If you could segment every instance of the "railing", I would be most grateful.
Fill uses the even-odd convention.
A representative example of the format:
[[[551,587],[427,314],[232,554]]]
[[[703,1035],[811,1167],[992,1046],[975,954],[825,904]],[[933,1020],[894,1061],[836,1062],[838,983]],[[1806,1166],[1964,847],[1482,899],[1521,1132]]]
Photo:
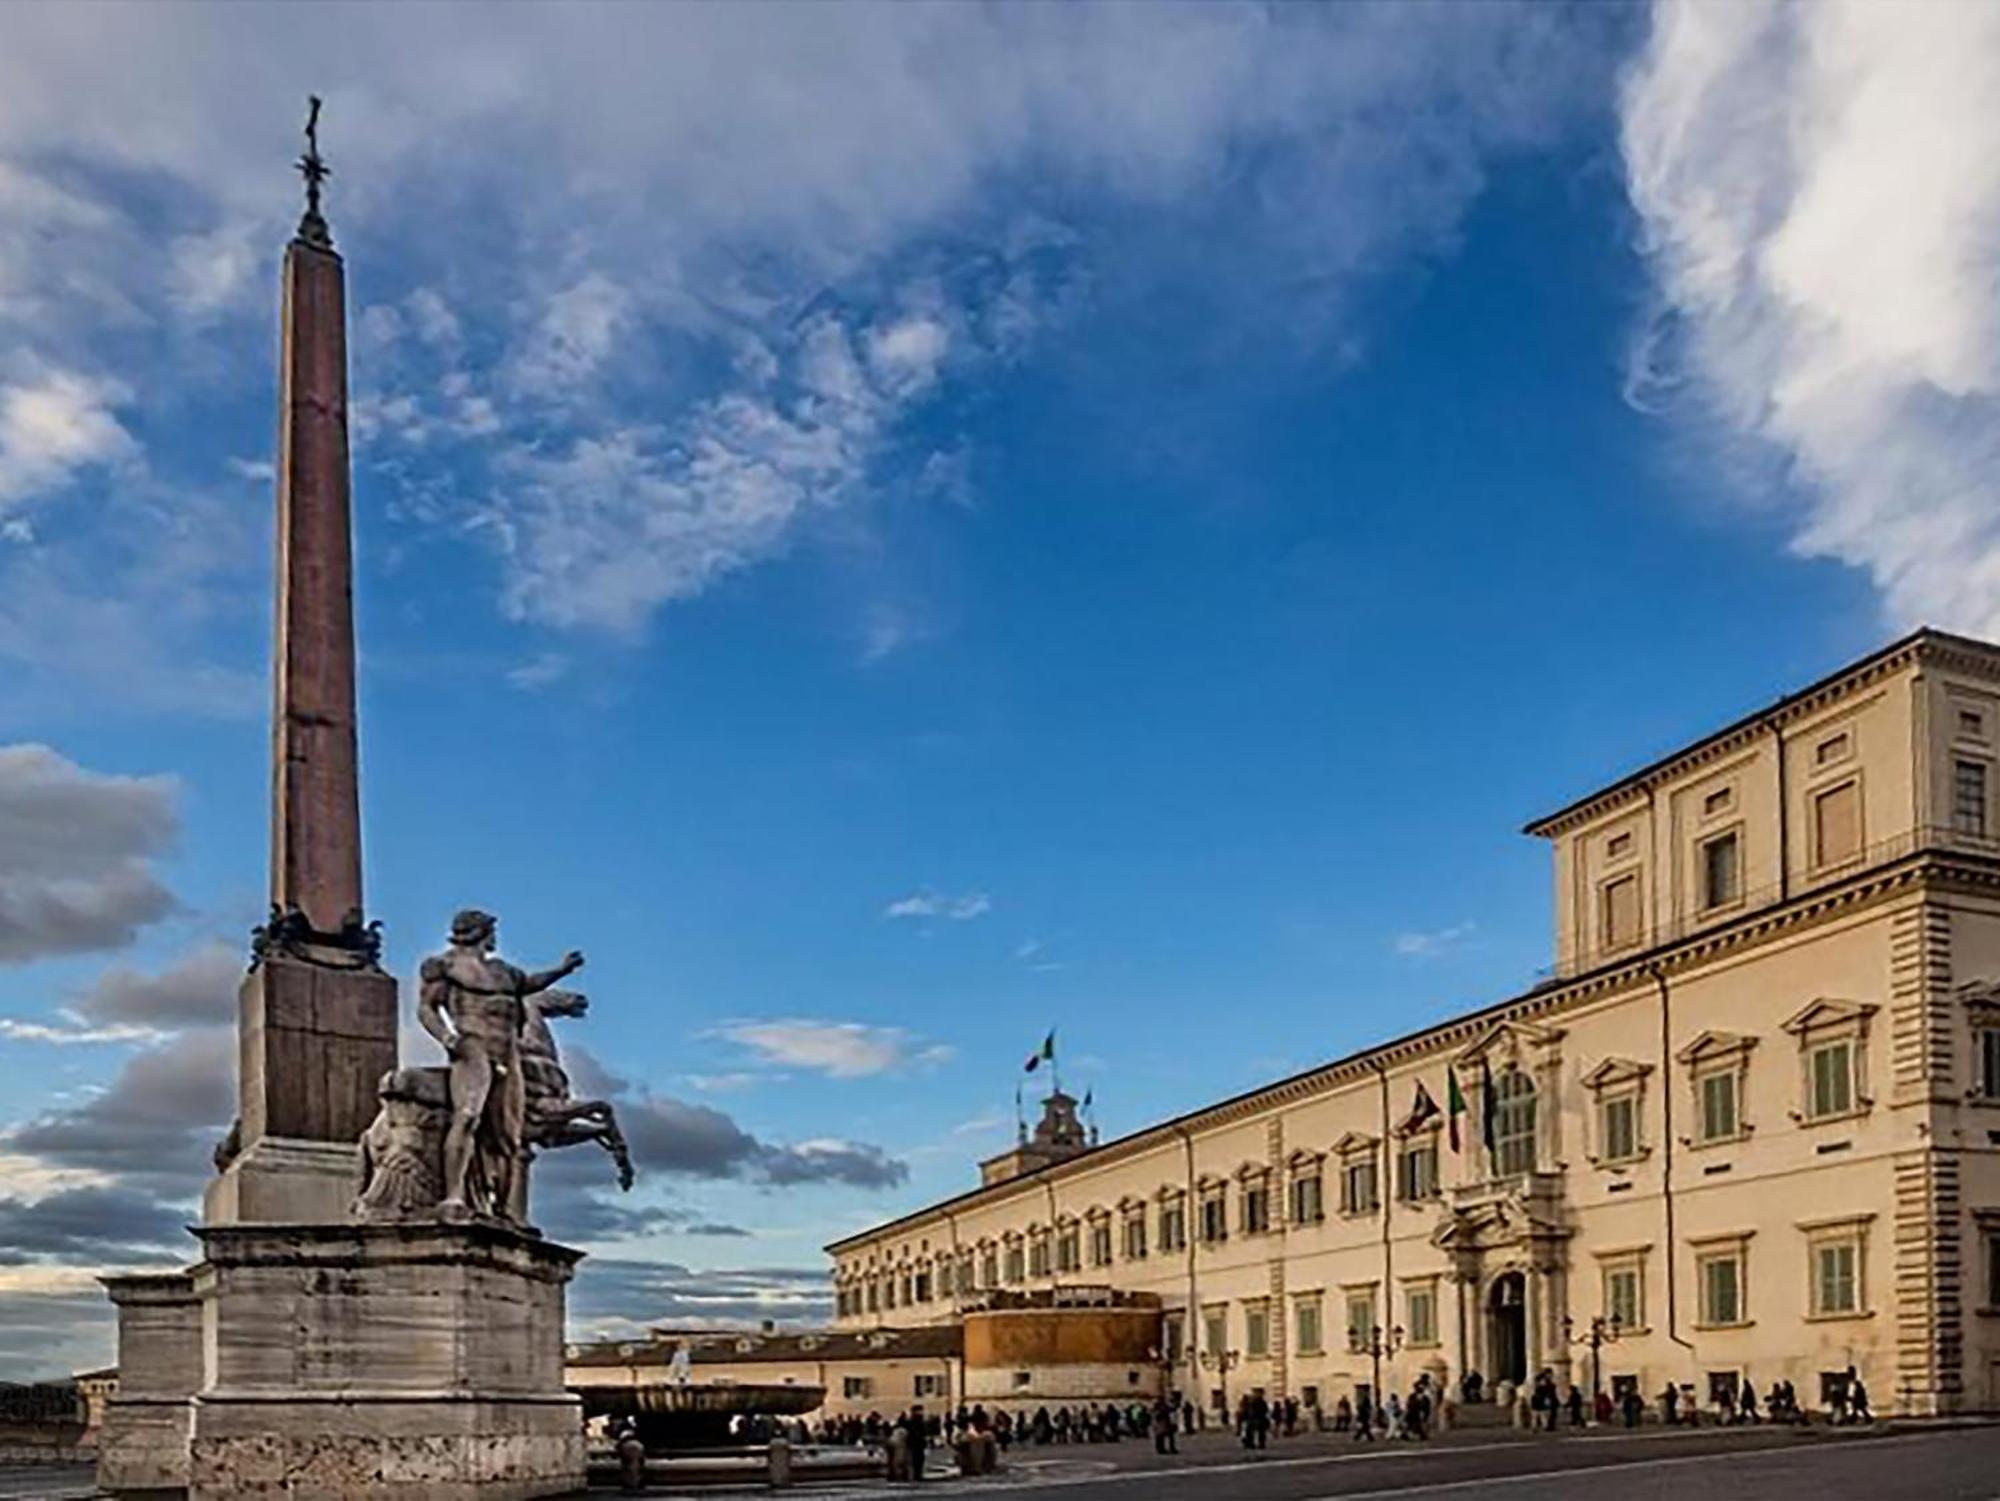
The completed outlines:
[[[1534,972],[1537,985],[1565,980],[1617,962],[1627,961],[1699,933],[1720,930],[1734,923],[1772,911],[1788,902],[1923,853],[1966,853],[2000,859],[2000,838],[1936,825],[1922,826],[1867,846],[1843,861],[1792,871],[1788,879],[1746,889],[1731,901],[1652,925],[1642,936],[1629,942],[1580,950]]]

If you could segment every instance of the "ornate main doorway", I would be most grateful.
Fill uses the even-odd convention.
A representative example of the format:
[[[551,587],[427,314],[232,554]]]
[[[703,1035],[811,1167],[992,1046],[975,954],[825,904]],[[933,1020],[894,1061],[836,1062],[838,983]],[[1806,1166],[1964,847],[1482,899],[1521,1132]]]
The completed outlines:
[[[1491,1381],[1510,1381],[1518,1385],[1527,1378],[1527,1336],[1524,1276],[1518,1271],[1504,1274],[1494,1279],[1489,1292],[1489,1348],[1492,1362]]]

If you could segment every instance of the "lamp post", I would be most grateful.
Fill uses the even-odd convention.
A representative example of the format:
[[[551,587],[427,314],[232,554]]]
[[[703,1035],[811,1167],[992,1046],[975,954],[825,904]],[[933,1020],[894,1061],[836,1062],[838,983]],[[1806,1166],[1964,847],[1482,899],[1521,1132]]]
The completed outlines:
[[[1403,1347],[1405,1332],[1400,1324],[1391,1328],[1386,1344],[1380,1326],[1371,1324],[1365,1337],[1359,1328],[1351,1326],[1348,1332],[1350,1350],[1360,1353],[1369,1353],[1372,1361],[1372,1400],[1379,1410],[1383,1401],[1381,1366],[1384,1353],[1392,1355]]]
[[[1593,1403],[1601,1391],[1601,1349],[1603,1345],[1617,1341],[1621,1331],[1621,1322],[1615,1313],[1608,1319],[1602,1316],[1593,1316],[1585,1334],[1577,1335],[1572,1317],[1565,1312],[1562,1321],[1565,1338],[1569,1344],[1587,1346],[1591,1353]]]
[[[1227,1390],[1227,1373],[1239,1362],[1240,1354],[1235,1349],[1222,1350],[1203,1350],[1199,1356],[1199,1363],[1203,1370],[1215,1370],[1220,1381],[1221,1409],[1223,1423],[1227,1424],[1230,1411]]]

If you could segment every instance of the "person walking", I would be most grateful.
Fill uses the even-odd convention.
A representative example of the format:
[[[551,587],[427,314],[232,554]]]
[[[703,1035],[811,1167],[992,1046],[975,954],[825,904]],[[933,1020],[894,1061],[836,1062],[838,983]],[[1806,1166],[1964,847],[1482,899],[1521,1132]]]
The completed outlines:
[[[1372,1391],[1365,1389],[1357,1395],[1355,1403],[1355,1414],[1353,1436],[1355,1441],[1373,1441],[1375,1437],[1374,1426],[1374,1408]]]
[[[1161,1455],[1178,1454],[1177,1435],[1179,1425],[1174,1404],[1166,1397],[1162,1397],[1154,1404],[1151,1422],[1155,1453]]]
[[[1573,1381],[1569,1387],[1566,1403],[1570,1427],[1583,1427],[1585,1406],[1583,1394],[1578,1386]]]
[[[1333,1426],[1336,1433],[1349,1432],[1353,1421],[1353,1408],[1348,1396],[1342,1395],[1335,1405]]]

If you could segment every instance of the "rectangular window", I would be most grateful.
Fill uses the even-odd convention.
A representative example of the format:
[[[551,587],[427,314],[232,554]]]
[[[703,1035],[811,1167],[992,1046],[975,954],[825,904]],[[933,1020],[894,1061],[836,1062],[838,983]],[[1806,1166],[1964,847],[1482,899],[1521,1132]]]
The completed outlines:
[[[879,1293],[877,1284],[871,1281],[866,1288],[866,1303],[868,1312],[876,1312],[879,1308]]]
[[[1983,1237],[1985,1295],[1983,1309],[2000,1309],[2000,1232],[1989,1231]]]
[[[1018,1245],[1011,1245],[1006,1252],[1006,1280],[1010,1283],[1019,1283],[1024,1277],[1023,1249]]]
[[[1807,1116],[1815,1119],[1846,1114],[1854,1108],[1853,1069],[1853,1043],[1842,1039],[1812,1047],[1807,1054],[1808,1093]]]
[[[1820,742],[1815,751],[1816,765],[1828,765],[1846,756],[1850,748],[1850,739],[1847,733],[1842,732]]]
[[[1127,1260],[1141,1260],[1147,1255],[1147,1225],[1143,1214],[1133,1214],[1124,1220],[1124,1254]]]
[[[1961,709],[1958,714],[1958,728],[1960,736],[1977,740],[1984,739],[1984,719],[1979,711]]]
[[[1411,1286],[1406,1293],[1406,1315],[1405,1320],[1407,1340],[1411,1346],[1424,1347],[1437,1345],[1436,1290],[1434,1286]]]
[[[1981,761],[1960,759],[1955,762],[1953,786],[1953,829],[1957,833],[1983,839],[1988,834],[1988,805],[1987,766]]]
[[[1407,1146],[1398,1154],[1398,1199],[1405,1202],[1416,1202],[1436,1197],[1438,1189],[1438,1173],[1437,1150],[1434,1140]]]
[[[1165,1343],[1167,1362],[1170,1366],[1177,1366],[1181,1361],[1185,1352],[1184,1337],[1184,1323],[1181,1315],[1177,1313],[1167,1316],[1164,1322]]]
[[[1703,815],[1709,817],[1715,816],[1727,811],[1733,804],[1733,788],[1723,788],[1706,794],[1703,805]]]
[[[1615,835],[1606,840],[1605,855],[1607,859],[1618,859],[1631,853],[1633,845],[1632,835],[1628,832]]]
[[[1242,1216],[1243,1228],[1246,1234],[1263,1233],[1269,1229],[1269,1190],[1264,1184],[1259,1183],[1245,1188],[1242,1197]]]
[[[1183,1204],[1178,1199],[1161,1207],[1160,1214],[1160,1241],[1163,1252],[1171,1252],[1186,1249],[1186,1230]]]
[[[1292,1207],[1291,1218],[1294,1223],[1305,1224],[1318,1223],[1324,1219],[1322,1175],[1316,1172],[1294,1178],[1292,1185]]]
[[[918,1400],[943,1398],[945,1394],[943,1375],[934,1373],[930,1374],[918,1373],[913,1377],[913,1396]]]
[[[1701,846],[1702,886],[1702,904],[1704,909],[1712,909],[1736,901],[1741,895],[1741,850],[1739,834],[1730,832],[1705,841]]]
[[[1209,1309],[1204,1313],[1204,1335],[1206,1351],[1213,1355],[1219,1355],[1227,1349],[1227,1324],[1226,1311],[1221,1309]]]
[[[1603,948],[1615,949],[1639,942],[1641,928],[1640,877],[1635,873],[1620,877],[1604,884],[1601,894],[1601,933]]]
[[[1244,1303],[1245,1334],[1245,1355],[1251,1359],[1264,1358],[1269,1355],[1270,1343],[1269,1315],[1268,1304],[1262,1301]]]
[[[1056,1255],[1057,1269],[1062,1272],[1072,1273],[1080,1269],[1080,1254],[1079,1234],[1076,1229],[1072,1228],[1061,1232],[1056,1243]]]
[[[1049,1244],[1047,1239],[1038,1237],[1031,1242],[1029,1248],[1029,1277],[1040,1278],[1048,1276],[1050,1272]]]
[[[1603,1099],[1600,1106],[1601,1156],[1606,1162],[1622,1162],[1639,1156],[1638,1120],[1638,1097],[1632,1093]]]
[[[1202,1241],[1211,1244],[1219,1243],[1227,1239],[1227,1224],[1226,1203],[1221,1195],[1217,1194],[1204,1199],[1200,1206]]]
[[[1717,1326],[1735,1325],[1743,1322],[1743,1258],[1740,1250],[1703,1255],[1699,1260],[1700,1319],[1704,1325]]]
[[[1833,865],[1855,858],[1861,852],[1861,811],[1859,785],[1857,781],[1849,781],[1816,795],[1813,804],[1813,822],[1817,860],[1820,865]]]
[[[1976,1033],[1979,1050],[1979,1082],[1982,1095],[1989,1100],[2000,1099],[2000,1026],[1981,1027]]]
[[[982,1287],[991,1288],[999,1283],[999,1261],[997,1253],[989,1250],[982,1253],[980,1260],[980,1280]]]
[[[1298,1354],[1315,1354],[1322,1350],[1323,1333],[1322,1328],[1322,1302],[1318,1296],[1299,1299],[1295,1305],[1296,1343]]]
[[[927,1271],[916,1273],[914,1281],[914,1294],[916,1302],[929,1302],[931,1298],[931,1287],[932,1283],[931,1274]]]
[[[865,1376],[845,1376],[843,1380],[843,1397],[847,1400],[861,1400],[870,1397],[872,1388],[872,1379]]]
[[[1372,1345],[1376,1324],[1373,1292],[1349,1293],[1346,1302],[1349,1350],[1356,1353],[1367,1349]]]
[[[1724,1069],[1701,1076],[1698,1082],[1700,1102],[1700,1139],[1704,1141],[1721,1141],[1735,1138],[1740,1132],[1737,1091],[1738,1075],[1734,1069]]]
[[[1812,1246],[1811,1284],[1812,1288],[1812,1312],[1819,1316],[1834,1316],[1858,1313],[1860,1309],[1859,1270],[1859,1246],[1855,1239],[1820,1241]]]
[[[1623,1329],[1636,1329],[1644,1327],[1642,1284],[1640,1268],[1635,1264],[1607,1266],[1603,1274],[1603,1316]]]
[[[1108,1220],[1092,1224],[1090,1235],[1091,1258],[1093,1266],[1102,1267],[1110,1265],[1113,1259],[1112,1240],[1112,1233]]]
[[[1343,1213],[1350,1215],[1373,1214],[1379,1207],[1379,1194],[1375,1161],[1369,1159],[1349,1162],[1344,1168],[1342,1177]]]

